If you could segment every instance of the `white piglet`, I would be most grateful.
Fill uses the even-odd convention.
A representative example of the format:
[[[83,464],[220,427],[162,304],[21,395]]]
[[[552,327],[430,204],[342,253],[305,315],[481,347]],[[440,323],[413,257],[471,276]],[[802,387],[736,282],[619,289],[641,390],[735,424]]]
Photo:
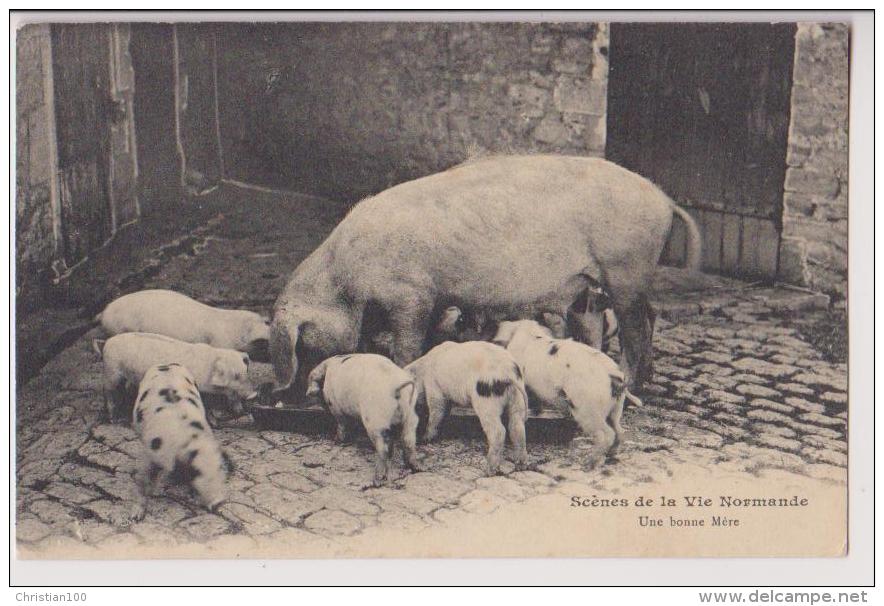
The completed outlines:
[[[508,429],[514,452],[514,459],[517,469],[524,469],[527,464],[525,425],[527,417],[527,397],[521,373],[513,357],[503,348],[488,342],[471,341],[463,343],[447,342],[437,346],[405,368],[417,378],[421,398],[425,398],[429,413],[426,436],[429,441],[437,436],[441,423],[447,415],[450,403],[473,407],[486,436],[488,447],[486,471],[490,475],[498,474]],[[505,415],[507,419],[507,428],[500,419]]]
[[[416,451],[416,436],[419,419],[415,409],[417,394],[414,378],[387,358],[374,354],[349,354],[328,358],[312,370],[308,378],[307,397],[320,396],[337,421],[337,440],[344,441],[347,437],[346,425],[348,418],[360,419],[376,450],[374,485],[380,485],[388,476],[393,454],[392,440],[394,428],[398,427],[406,466],[415,471],[421,470]]]
[[[255,398],[257,392],[248,377],[249,356],[234,350],[217,348],[204,344],[191,344],[157,334],[132,332],[120,334],[108,339],[100,352],[104,363],[104,391],[108,417],[112,419],[121,417],[129,403],[130,388],[135,388],[148,369],[156,365],[176,363],[187,366],[194,375],[198,390],[205,394],[217,394],[227,397],[235,411],[240,411],[241,400]]]
[[[589,462],[590,468],[594,467],[615,451],[622,437],[623,429],[620,423],[625,399],[629,399],[640,406],[642,402],[627,390],[623,373],[611,358],[590,346],[572,340],[554,339],[546,328],[533,321],[525,320],[513,322],[501,322],[494,342],[506,347],[521,367],[528,390],[542,402],[557,405],[568,410],[582,430],[594,439],[594,447]]]
[[[144,454],[140,468],[139,481],[145,499],[167,482],[190,484],[205,506],[212,510],[226,499],[226,481],[231,463],[221,448],[208,425],[204,408],[193,375],[183,366],[175,363],[150,367],[140,384],[137,399],[133,411],[133,425],[144,446]]]
[[[246,352],[255,360],[268,362],[269,325],[267,320],[255,312],[244,310],[232,310],[215,308],[173,291],[156,289],[151,289],[125,295],[111,302],[96,318],[108,336],[129,332],[141,332],[161,334],[190,343],[204,343],[215,347]]]

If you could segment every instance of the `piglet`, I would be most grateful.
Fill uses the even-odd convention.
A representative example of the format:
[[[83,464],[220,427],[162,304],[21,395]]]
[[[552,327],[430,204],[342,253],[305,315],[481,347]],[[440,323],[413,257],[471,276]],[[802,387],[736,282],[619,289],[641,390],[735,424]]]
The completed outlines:
[[[129,332],[143,332],[161,334],[189,343],[204,343],[215,347],[246,352],[257,361],[268,362],[269,322],[255,312],[214,308],[174,291],[154,289],[141,291],[125,295],[111,302],[96,318],[108,336]]]
[[[417,379],[420,397],[425,399],[429,410],[429,417],[426,436],[429,441],[437,436],[441,424],[448,412],[448,402],[464,406],[471,405],[480,421],[488,443],[486,470],[490,476],[499,472],[507,429],[514,448],[514,461],[518,470],[527,466],[525,424],[527,417],[527,397],[521,372],[513,357],[503,348],[487,342],[472,341],[463,343],[447,342],[437,346],[405,368]],[[507,419],[506,429],[500,418],[505,415]]]
[[[144,453],[140,467],[139,482],[145,499],[168,481],[189,484],[206,507],[212,512],[226,497],[226,481],[231,465],[208,425],[204,407],[193,376],[187,368],[176,363],[149,367],[140,383],[136,403],[133,410],[133,426],[144,446]]]
[[[593,468],[615,451],[622,437],[623,429],[620,424],[625,398],[641,406],[641,401],[626,390],[623,373],[611,358],[590,346],[574,341],[553,338],[549,330],[533,321],[525,320],[514,322],[501,322],[494,342],[507,348],[522,369],[527,387],[541,402],[557,405],[569,411],[582,430],[593,437],[594,447],[588,466]]]
[[[416,435],[419,418],[415,410],[417,395],[414,378],[385,357],[374,354],[349,354],[328,358],[312,370],[308,377],[307,397],[320,396],[337,422],[337,440],[343,442],[346,438],[346,423],[348,418],[360,419],[376,450],[374,485],[380,485],[388,476],[393,454],[392,436],[394,428],[398,428],[407,467],[416,471],[421,470],[416,451]]]
[[[154,365],[175,363],[188,366],[194,377],[198,388],[203,394],[216,394],[227,397],[235,411],[241,411],[240,400],[256,398],[257,393],[247,376],[249,361],[249,355],[234,350],[217,348],[204,344],[191,344],[157,334],[132,332],[120,334],[110,338],[101,346],[101,341],[96,341],[95,346],[102,356],[104,364],[104,391],[108,417],[112,419],[121,417],[127,403],[128,388],[134,388],[148,370]]]

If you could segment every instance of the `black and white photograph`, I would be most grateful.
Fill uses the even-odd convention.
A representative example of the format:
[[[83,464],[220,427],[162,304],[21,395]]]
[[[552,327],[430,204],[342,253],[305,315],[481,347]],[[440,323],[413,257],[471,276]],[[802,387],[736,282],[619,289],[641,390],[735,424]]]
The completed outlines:
[[[852,26],[849,20],[795,19],[775,13],[752,20],[593,18],[594,14],[484,18],[382,14],[366,20],[339,15],[214,19],[181,12],[165,20],[138,13],[53,20],[53,14],[23,15],[12,31],[14,238],[13,550],[19,559],[618,557],[842,557],[848,547],[848,431],[855,405],[848,388],[848,215]]]

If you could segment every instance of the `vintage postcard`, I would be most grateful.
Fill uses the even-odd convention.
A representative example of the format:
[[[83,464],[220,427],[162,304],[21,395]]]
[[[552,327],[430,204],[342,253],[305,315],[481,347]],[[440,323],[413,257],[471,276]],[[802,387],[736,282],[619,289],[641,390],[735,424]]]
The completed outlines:
[[[852,25],[848,21],[662,22],[526,15],[524,20],[415,19],[249,21],[25,20],[14,29],[15,274],[14,539],[19,559],[623,557],[839,557],[848,554],[848,431],[854,404],[848,391],[848,165]]]

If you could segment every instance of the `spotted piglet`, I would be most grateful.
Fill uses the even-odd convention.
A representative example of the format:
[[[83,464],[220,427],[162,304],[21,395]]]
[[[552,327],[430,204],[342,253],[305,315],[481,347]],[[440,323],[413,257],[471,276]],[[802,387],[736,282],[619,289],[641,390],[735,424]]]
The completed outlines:
[[[640,406],[642,402],[626,389],[623,373],[611,358],[590,346],[574,341],[553,338],[549,330],[533,321],[524,320],[513,322],[501,322],[494,342],[507,348],[522,369],[528,390],[541,401],[567,409],[583,431],[593,437],[594,447],[589,463],[590,468],[594,467],[615,451],[622,437],[623,429],[620,424],[625,398]]]
[[[527,397],[521,373],[513,357],[503,348],[487,342],[472,341],[463,343],[446,342],[431,349],[428,353],[405,368],[417,379],[420,397],[425,399],[430,414],[426,434],[429,441],[438,435],[440,425],[448,413],[449,403],[473,407],[486,436],[488,447],[486,471],[490,476],[499,472],[507,430],[514,449],[514,459],[517,469],[523,469],[527,464],[525,425],[527,417]],[[505,415],[507,419],[507,429],[500,418]]]
[[[184,366],[173,363],[151,367],[142,379],[133,411],[133,425],[145,448],[145,454],[142,461],[140,483],[144,497],[154,493],[166,482],[188,483],[209,510],[214,510],[226,497],[226,481],[230,464],[208,425],[204,407],[193,376]]]
[[[387,478],[393,454],[392,436],[394,428],[398,428],[406,465],[413,470],[420,470],[416,449],[416,435],[419,418],[415,410],[417,395],[414,378],[385,357],[374,354],[351,354],[337,356],[327,359],[312,370],[308,378],[307,397],[319,396],[336,419],[338,442],[346,439],[346,423],[348,418],[360,419],[376,449],[376,464],[374,484],[379,485]]]

